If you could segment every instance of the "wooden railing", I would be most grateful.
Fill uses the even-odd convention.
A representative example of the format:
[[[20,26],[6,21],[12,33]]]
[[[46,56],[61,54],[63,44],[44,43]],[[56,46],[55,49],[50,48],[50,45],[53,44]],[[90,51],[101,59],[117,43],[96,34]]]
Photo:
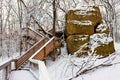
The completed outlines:
[[[46,58],[50,53],[51,52],[55,50],[55,49],[59,47],[58,43],[60,42],[58,41],[57,43],[56,41],[55,37],[49,38],[51,39],[44,37],[46,36],[43,36],[40,34],[29,28],[27,29],[31,30],[34,34],[35,32],[35,35],[40,36],[38,37],[42,39],[39,39],[39,41],[35,43],[32,47],[25,52],[25,54],[23,54],[20,58],[16,59],[13,59],[8,61],[1,65],[0,66],[0,70],[5,69],[6,70],[5,77],[6,79],[4,80],[8,80],[9,71],[10,73],[11,71],[11,62],[15,62],[15,69],[19,69],[23,64],[24,63],[29,59],[33,60],[33,59],[38,61],[39,60],[45,60]],[[56,42],[57,44],[56,46]]]
[[[35,52],[45,44],[48,40],[49,39],[45,38],[41,40],[31,47],[30,49],[25,52],[25,54],[20,57],[16,62],[16,69],[17,69],[25,62],[32,56]]]
[[[43,61],[48,55],[49,53],[55,49],[54,45],[55,47],[54,43],[55,37],[53,37],[48,41],[37,51],[31,56],[29,60],[31,65],[30,69],[31,68],[30,70],[33,74],[38,80],[50,80],[48,74],[46,67]],[[38,72],[37,73],[33,71],[37,69]]]
[[[33,59],[40,60],[45,60],[49,53],[55,49],[55,47],[54,43],[55,37],[53,37],[47,42],[37,51],[35,53],[32,57]]]
[[[14,62],[15,64],[16,60],[17,59],[11,59],[7,61],[6,62],[0,63],[0,71],[1,71],[3,72],[0,74],[4,74],[4,76],[2,76],[2,79],[0,79],[1,80],[9,80],[9,76],[12,70],[11,63]],[[3,70],[4,71],[2,71],[2,70]]]

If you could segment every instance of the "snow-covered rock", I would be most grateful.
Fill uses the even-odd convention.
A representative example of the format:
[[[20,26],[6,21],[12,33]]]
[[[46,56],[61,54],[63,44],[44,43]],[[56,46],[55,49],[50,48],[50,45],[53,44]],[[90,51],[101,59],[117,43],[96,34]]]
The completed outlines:
[[[66,15],[66,20],[65,33],[67,36],[77,34],[83,34],[90,35],[94,34],[95,30],[95,29],[97,25],[102,23],[102,19],[100,11],[98,7],[96,6],[86,6],[85,8],[85,5],[83,9],[74,10],[70,10]]]
[[[89,47],[92,51],[93,52],[101,56],[109,56],[107,55],[111,54],[115,52],[114,46],[113,39],[106,34],[104,33],[100,33],[102,34],[98,33],[96,34],[95,34],[91,36],[90,37],[89,46],[88,44]]]
[[[104,33],[109,34],[109,29],[107,25],[103,23],[103,24],[98,25],[96,29],[96,33]]]
[[[68,37],[67,40],[67,48],[69,53],[72,54],[78,50],[79,50],[80,47],[86,43],[88,43],[89,39],[89,36],[87,35],[72,35]]]
[[[108,35],[104,33],[99,34],[101,33],[96,33],[98,34],[94,34],[90,36],[90,40],[89,44],[91,48],[95,48],[99,46],[107,44],[105,45],[107,45],[114,40],[110,37],[108,37]]]

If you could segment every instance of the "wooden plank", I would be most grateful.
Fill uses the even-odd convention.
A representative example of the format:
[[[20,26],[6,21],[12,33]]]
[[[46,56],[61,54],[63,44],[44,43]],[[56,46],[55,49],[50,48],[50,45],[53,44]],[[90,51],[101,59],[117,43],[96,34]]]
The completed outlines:
[[[39,60],[43,60],[44,58],[44,49],[42,49],[38,54],[34,56],[34,59]]]

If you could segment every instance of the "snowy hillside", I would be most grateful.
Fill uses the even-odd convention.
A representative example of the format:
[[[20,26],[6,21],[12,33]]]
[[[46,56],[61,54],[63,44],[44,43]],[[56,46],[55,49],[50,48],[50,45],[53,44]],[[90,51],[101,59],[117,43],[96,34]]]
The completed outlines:
[[[106,66],[102,66],[89,70],[73,79],[71,80],[119,80],[120,78],[120,71],[119,73],[120,67],[120,61],[119,63],[120,55],[120,48],[119,50],[120,45],[119,43],[115,43],[116,52],[115,53],[117,54],[113,54],[107,58],[101,59],[96,59],[96,57],[92,58],[92,60],[90,59],[88,59],[92,61],[83,67],[85,68],[82,68],[84,71],[87,67],[88,69],[92,66],[93,66],[92,68],[98,65],[102,64],[106,64]],[[76,75],[77,74],[76,72],[82,67],[79,65],[85,65],[81,63],[87,62],[88,58],[77,58],[73,56],[69,55],[62,55],[60,56],[59,56],[57,60],[54,62],[53,62],[49,60],[47,62],[47,66],[49,74],[50,79],[53,80],[68,80]],[[62,52],[63,54],[66,52]],[[92,62],[93,59],[93,64]]]
[[[119,46],[120,48],[120,43],[115,43],[116,52],[115,53],[117,54],[108,57],[108,58],[101,59],[97,59],[95,63],[94,62],[94,66],[101,64],[104,62],[110,64],[111,64],[113,65],[101,66],[96,68],[88,71],[75,78],[71,79],[74,80],[94,80],[92,79],[99,80],[119,80],[120,78],[120,71],[119,73],[120,67],[120,50]],[[66,49],[62,49],[62,51],[63,51],[61,56],[59,56],[55,62],[51,61],[52,60],[47,60],[47,67],[49,75],[50,80],[68,80],[74,76],[75,76],[76,72],[80,66],[81,62],[85,61],[87,58],[86,59],[84,58],[76,58],[76,57],[69,55],[69,56],[65,53],[68,53],[64,50]],[[19,70],[21,71],[16,71],[14,72],[13,70],[12,74],[10,78],[10,80],[25,80],[27,79],[32,80],[36,80],[36,79],[29,71],[23,70]],[[26,75],[25,77],[21,77],[25,75]],[[109,62],[108,60],[110,60],[110,63]],[[77,62],[76,60],[77,59]]]
[[[120,80],[120,22],[120,0],[0,0],[0,80],[6,79],[13,80],[42,80],[44,76],[47,80]],[[69,11],[73,11],[78,10],[74,15],[82,15],[83,19],[87,16],[87,17],[92,14],[87,12],[94,12],[95,10],[92,6],[97,6],[100,10],[101,14],[100,16],[96,15],[98,17],[92,16],[90,19],[97,21],[101,16],[101,23],[94,24],[96,28],[92,29],[94,33],[89,35],[83,35],[83,39],[80,35],[78,39],[73,39],[73,42],[82,41],[89,39],[87,42],[80,47],[78,47],[79,50],[75,52],[75,55],[71,55],[66,49],[66,48],[65,37],[68,35],[65,35],[65,27],[67,22],[74,25],[78,25],[81,29],[80,25],[86,26],[88,27],[94,23],[87,19],[78,21],[74,19],[67,21],[66,16]],[[111,50],[107,51],[108,55],[98,55],[96,48],[98,47],[105,46],[107,45],[107,50]],[[51,61],[53,60],[47,55],[55,51],[54,49],[60,51],[61,47],[61,54],[56,56],[56,54],[52,54],[51,56],[57,57],[55,61]],[[55,42],[56,34],[51,34],[58,31],[61,31],[62,35],[59,42]],[[76,57],[76,54],[80,53],[85,48],[90,48],[86,55],[81,55],[80,57]],[[32,28],[33,32],[37,33],[36,35],[27,30],[24,31],[25,26],[27,28]],[[43,66],[40,66],[40,60],[41,56],[36,54],[40,54],[40,50],[42,54],[42,60]],[[38,59],[34,61],[30,61],[36,55]],[[55,44],[61,42],[58,49]],[[23,57],[26,52],[31,53],[27,55],[28,56]],[[103,50],[99,49],[100,52],[105,51],[104,47],[101,49]],[[17,64],[18,58],[23,59]],[[69,31],[73,32],[74,30],[72,27]],[[73,49],[73,45],[76,47],[73,43],[70,49]],[[85,30],[86,33],[92,30]],[[46,61],[46,67],[43,61],[47,60]],[[112,47],[107,44],[112,43]],[[52,28],[53,28],[53,32],[51,33],[50,32]],[[115,50],[111,51],[113,47],[114,48],[115,46]],[[18,64],[20,67],[15,69]],[[78,33],[73,33],[72,36],[75,34],[78,35]],[[82,28],[82,31],[77,31],[80,32],[85,31]],[[12,63],[12,59],[15,59]],[[74,18],[75,16],[70,15]],[[46,45],[50,44],[49,47]],[[38,38],[37,34],[40,36]],[[106,32],[107,34],[103,34]],[[113,37],[114,39],[110,38]],[[56,3],[53,2],[56,1]]]

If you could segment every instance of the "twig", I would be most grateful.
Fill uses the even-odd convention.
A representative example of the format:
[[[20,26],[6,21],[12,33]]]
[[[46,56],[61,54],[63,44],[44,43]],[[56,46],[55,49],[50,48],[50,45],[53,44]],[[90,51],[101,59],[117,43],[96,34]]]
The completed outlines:
[[[78,77],[79,76],[83,74],[87,73],[87,72],[100,67],[112,66],[114,64],[101,64],[96,66],[95,66],[91,68],[85,69],[79,73],[75,76],[69,79],[70,80],[71,80]]]

